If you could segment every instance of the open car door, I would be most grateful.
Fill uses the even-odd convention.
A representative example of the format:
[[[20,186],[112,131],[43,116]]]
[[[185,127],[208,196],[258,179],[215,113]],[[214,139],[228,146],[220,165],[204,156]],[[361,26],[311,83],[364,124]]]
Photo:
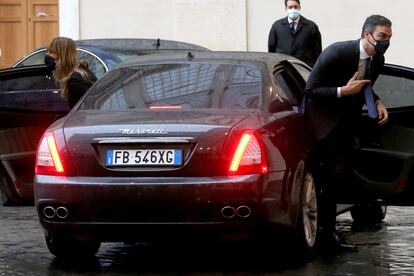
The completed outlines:
[[[349,183],[348,192],[344,192],[345,197],[342,203],[354,203],[371,202],[379,200],[388,205],[414,205],[414,69],[394,65],[386,64],[384,69],[374,86],[374,90],[386,105],[389,113],[389,122],[383,126],[378,127],[369,120],[365,109],[362,125],[358,137],[359,144],[355,149],[353,161],[353,183]]]
[[[68,103],[60,94],[50,72],[45,65],[40,65],[0,70],[0,189],[1,197],[4,205],[10,202],[18,202],[24,200],[31,200],[33,197],[33,188],[32,184],[34,175],[35,152],[40,138],[44,131],[52,122],[68,113],[69,109]]]

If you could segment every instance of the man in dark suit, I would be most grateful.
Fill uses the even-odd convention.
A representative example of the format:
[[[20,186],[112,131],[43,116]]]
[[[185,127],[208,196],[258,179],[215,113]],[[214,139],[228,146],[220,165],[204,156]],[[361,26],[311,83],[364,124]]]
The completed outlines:
[[[355,132],[360,120],[363,105],[366,104],[372,121],[380,125],[386,123],[388,119],[388,114],[384,104],[373,91],[371,86],[378,77],[384,64],[384,54],[389,45],[392,34],[391,21],[381,15],[372,15],[367,18],[362,29],[361,38],[357,40],[338,42],[331,45],[322,52],[314,66],[306,85],[305,92],[305,113],[310,127],[313,131],[316,141],[311,164],[315,179],[322,191],[320,199],[320,219],[321,231],[331,242],[339,241],[335,231],[336,215],[335,188],[336,183],[349,183],[346,179],[350,176],[351,166],[351,154],[355,140]]]
[[[281,53],[291,55],[303,61],[310,66],[313,66],[322,50],[321,35],[317,25],[313,22],[300,15],[301,4],[300,6],[300,0],[285,0],[285,9],[287,13],[287,17],[277,20],[272,26],[269,34],[268,43],[268,51],[270,52]]]

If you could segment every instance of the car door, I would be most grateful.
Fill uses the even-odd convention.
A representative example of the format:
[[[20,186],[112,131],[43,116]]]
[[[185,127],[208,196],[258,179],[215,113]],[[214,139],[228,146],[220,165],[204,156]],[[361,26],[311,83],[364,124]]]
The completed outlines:
[[[386,105],[389,113],[389,122],[380,128],[368,119],[366,108],[363,112],[362,124],[357,136],[357,144],[353,161],[353,180],[348,187],[341,187],[345,190],[351,191],[351,196],[344,201],[353,202],[370,201],[378,199],[389,205],[414,205],[414,79],[414,69],[395,65],[386,64],[383,71],[374,85],[374,91]]]
[[[18,193],[20,188],[33,182],[35,154],[38,142],[45,129],[54,121],[68,113],[70,109],[68,103],[60,94],[55,82],[52,78],[51,73],[45,65],[37,66],[22,67],[0,70],[0,167],[0,171],[8,180],[14,184]],[[23,188],[19,197],[34,196],[25,194]]]

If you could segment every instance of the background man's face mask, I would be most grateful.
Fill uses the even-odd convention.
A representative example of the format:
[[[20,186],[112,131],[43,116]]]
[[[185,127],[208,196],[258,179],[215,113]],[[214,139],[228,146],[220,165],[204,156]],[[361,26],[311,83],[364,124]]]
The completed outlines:
[[[44,60],[45,65],[51,70],[54,70],[56,67],[56,63],[52,56],[48,55],[45,55]]]
[[[288,9],[287,12],[287,16],[290,18],[288,19],[295,20],[300,16],[300,9],[295,9],[291,8],[293,9]]]

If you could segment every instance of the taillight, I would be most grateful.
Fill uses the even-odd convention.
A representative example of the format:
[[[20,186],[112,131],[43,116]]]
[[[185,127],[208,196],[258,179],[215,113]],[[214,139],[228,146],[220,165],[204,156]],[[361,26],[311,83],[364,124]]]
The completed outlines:
[[[263,144],[259,136],[253,131],[249,130],[245,130],[240,137],[237,145],[235,148],[228,172],[232,175],[239,174],[244,174],[267,173],[268,169],[264,148]]]
[[[56,144],[56,142],[52,131],[44,134],[39,145],[37,152],[35,170],[35,174],[52,175],[64,175],[64,169]]]

